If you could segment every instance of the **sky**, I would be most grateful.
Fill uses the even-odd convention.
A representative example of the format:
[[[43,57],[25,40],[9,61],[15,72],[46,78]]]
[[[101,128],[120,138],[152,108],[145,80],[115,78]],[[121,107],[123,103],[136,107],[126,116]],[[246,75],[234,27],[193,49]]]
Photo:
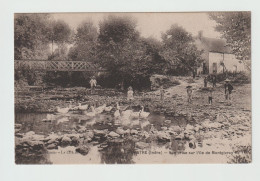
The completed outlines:
[[[71,26],[75,30],[80,23],[86,20],[91,20],[97,28],[100,21],[101,21],[106,17],[111,14],[118,16],[131,16],[137,20],[137,29],[141,34],[141,36],[146,37],[153,37],[161,41],[161,33],[166,31],[174,24],[178,24],[184,28],[193,35],[196,36],[201,29],[203,32],[203,36],[213,38],[220,38],[220,34],[214,30],[215,25],[216,25],[214,21],[209,19],[207,13],[54,13],[50,15],[52,15],[54,19],[59,20],[63,20]]]

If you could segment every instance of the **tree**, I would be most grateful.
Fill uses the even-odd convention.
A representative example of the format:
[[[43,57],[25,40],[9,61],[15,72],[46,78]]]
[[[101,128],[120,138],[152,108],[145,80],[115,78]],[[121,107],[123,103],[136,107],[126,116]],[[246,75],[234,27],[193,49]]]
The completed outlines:
[[[74,36],[74,43],[73,47],[70,48],[69,55],[68,54],[69,59],[74,60],[86,60],[91,61],[96,58],[96,52],[98,33],[97,28],[95,27],[91,21],[85,21],[78,26],[76,32]]]
[[[203,51],[199,51],[196,46],[194,42],[194,40],[191,34],[187,32],[184,28],[181,27],[176,24],[173,24],[169,30],[162,34],[163,45],[161,46],[163,47],[160,53],[161,56],[167,61],[168,65],[168,71],[172,73],[179,74],[185,74],[190,71],[194,71],[192,70],[197,67],[202,61],[201,55]]]
[[[98,39],[98,63],[103,67],[107,69],[109,78],[109,82],[114,86],[119,83],[121,84],[122,88],[130,85],[136,88],[141,88],[149,85],[149,76],[152,71],[151,67],[152,61],[152,56],[146,53],[147,48],[144,43],[139,37],[139,33],[136,29],[136,22],[132,18],[128,17],[123,17],[109,16],[100,23],[100,33]]]
[[[228,46],[231,47],[232,51],[235,55],[237,59],[241,60],[246,66],[248,64],[244,61],[246,60],[250,60],[251,58],[251,13],[249,12],[227,12],[223,13],[209,13],[209,17],[217,23],[215,29],[222,34],[222,38],[226,38]],[[248,68],[250,69],[249,65]]]
[[[47,14],[15,14],[14,19],[14,49],[15,59],[34,59],[32,58],[41,59],[46,59],[49,52],[49,45],[48,47],[49,39],[48,39],[50,27],[49,25],[50,23],[50,16]]]
[[[53,54],[54,53],[53,46],[54,48],[54,43],[56,43],[58,47],[58,52],[56,55],[58,54],[58,57],[62,57],[63,54],[60,52],[65,49],[63,48],[66,47],[66,43],[69,43],[71,39],[71,35],[72,31],[68,24],[61,20],[56,20],[58,21],[53,21],[50,23],[49,40],[51,41],[52,45],[52,56],[51,58],[55,57]]]

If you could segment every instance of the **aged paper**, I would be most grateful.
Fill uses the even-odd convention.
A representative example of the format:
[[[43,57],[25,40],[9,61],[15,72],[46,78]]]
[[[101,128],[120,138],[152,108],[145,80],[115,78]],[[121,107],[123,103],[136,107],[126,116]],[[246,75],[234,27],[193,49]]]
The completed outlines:
[[[20,13],[14,14],[15,124],[15,164],[150,164],[199,163],[251,163],[251,47],[251,12],[241,12],[149,13]]]

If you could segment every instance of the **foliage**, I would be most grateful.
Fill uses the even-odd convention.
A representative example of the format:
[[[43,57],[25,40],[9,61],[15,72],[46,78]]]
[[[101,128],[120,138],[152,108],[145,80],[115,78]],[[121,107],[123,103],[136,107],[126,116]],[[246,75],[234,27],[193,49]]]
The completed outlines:
[[[168,63],[168,72],[172,74],[186,74],[190,71],[191,71],[196,67],[202,62],[202,58],[201,57],[202,51],[199,51],[196,46],[193,39],[192,35],[185,30],[185,29],[181,27],[176,24],[173,24],[169,30],[162,34],[163,46],[162,44],[163,47],[160,53]]]
[[[34,58],[39,59],[46,59],[48,52],[49,54],[48,39],[50,27],[49,26],[50,18],[48,14],[15,14],[14,21],[14,54],[15,59],[30,59]]]
[[[19,84],[21,87],[21,84],[25,85],[29,84],[27,85],[33,85],[35,84],[37,80],[37,76],[35,71],[34,71],[28,67],[27,66],[24,66],[20,67],[21,68],[15,70],[15,81],[20,83]]]
[[[227,78],[231,79],[231,83],[240,84],[246,84],[251,83],[251,76],[244,72],[237,72],[235,73],[233,72],[228,71],[223,74],[223,73],[216,74],[216,78],[217,82],[221,82],[225,80]],[[210,82],[212,82],[212,75],[209,75],[208,80]]]
[[[98,34],[97,28],[95,27],[91,21],[85,21],[78,26],[76,32],[74,36],[74,43],[73,47],[71,47],[69,52],[68,57],[70,60],[79,60],[92,61],[96,56],[96,50]]]
[[[249,145],[245,146],[238,146],[238,147],[234,149],[234,153],[230,159],[231,160],[227,163],[251,163],[252,161],[252,147]]]
[[[50,22],[50,29],[48,37],[50,41],[52,44],[52,52],[50,56],[48,58],[49,60],[54,59],[59,59],[63,60],[67,58],[67,50],[68,52],[67,44],[70,43],[71,43],[71,39],[72,31],[68,24],[61,20],[56,20],[58,21],[54,21]],[[54,44],[54,42],[57,46],[57,49],[53,50]]]
[[[152,68],[153,62],[152,55],[146,54],[147,48],[148,46],[140,39],[139,34],[136,29],[136,24],[134,20],[128,17],[122,17],[110,16],[100,23],[100,33],[98,39],[98,60],[100,65],[108,70],[109,76],[113,78],[115,85],[121,83],[121,85],[125,87],[132,86],[138,89],[142,87],[146,87],[149,86],[149,77],[152,73]]]
[[[215,20],[217,24],[216,29],[218,31],[223,35],[221,36],[227,40],[228,47],[229,45],[232,49],[232,51],[236,56],[239,60],[250,60],[251,58],[251,13],[249,12],[226,12],[224,13],[209,13],[209,17],[214,20]]]
[[[50,23],[50,27],[49,36],[50,41],[53,41],[59,44],[61,44],[67,42],[67,43],[70,42],[70,39],[72,31],[68,24],[61,20],[56,20],[58,21],[53,21]]]

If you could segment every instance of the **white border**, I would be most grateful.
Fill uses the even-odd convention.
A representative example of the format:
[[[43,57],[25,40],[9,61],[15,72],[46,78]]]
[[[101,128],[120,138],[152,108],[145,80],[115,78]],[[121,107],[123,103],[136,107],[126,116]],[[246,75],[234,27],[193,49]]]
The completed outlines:
[[[178,179],[185,180],[205,180],[209,181],[220,180],[248,180],[253,181],[260,180],[260,174],[257,174],[257,166],[259,166],[259,155],[256,153],[260,153],[259,144],[259,114],[258,108],[260,105],[256,100],[260,100],[258,79],[259,75],[260,59],[259,53],[260,45],[259,37],[260,27],[260,3],[256,0],[217,0],[213,1],[205,0],[184,0],[180,1],[162,0],[158,1],[152,0],[133,0],[129,1],[121,0],[62,0],[58,1],[50,0],[43,0],[39,1],[33,0],[0,0],[0,16],[1,20],[0,33],[0,59],[1,86],[0,93],[1,99],[0,116],[0,180],[20,180],[36,181],[59,180],[75,180],[79,179],[90,180],[168,180],[174,180]],[[208,165],[204,164],[198,165],[192,165],[186,164],[176,165],[172,164],[166,165],[123,165],[119,166],[115,165],[69,165],[33,166],[22,166],[14,164],[14,139],[13,134],[14,118],[13,114],[14,110],[13,63],[13,13],[17,12],[164,12],[215,11],[236,11],[241,10],[252,11],[252,50],[253,84],[252,88],[253,104],[253,163],[242,165]]]

